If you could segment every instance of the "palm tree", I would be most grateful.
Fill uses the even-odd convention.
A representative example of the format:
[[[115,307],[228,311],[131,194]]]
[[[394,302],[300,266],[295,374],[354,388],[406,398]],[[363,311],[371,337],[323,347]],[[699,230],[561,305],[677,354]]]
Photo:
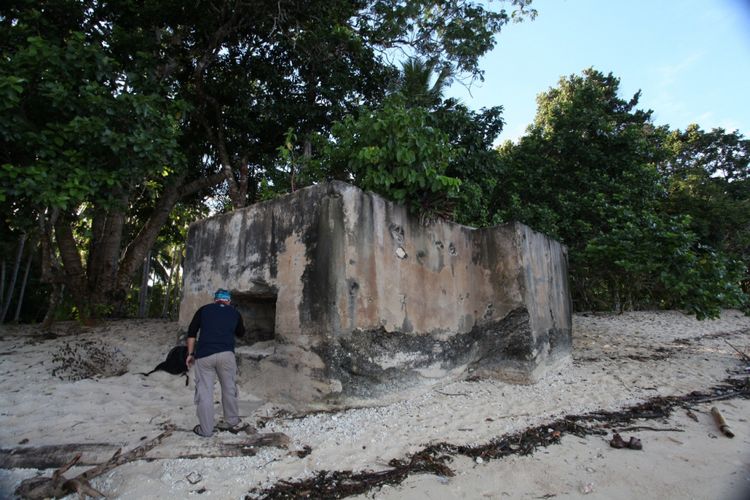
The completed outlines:
[[[397,91],[406,98],[406,106],[411,107],[421,107],[433,109],[443,102],[443,93],[452,80],[453,72],[450,66],[444,66],[437,72],[437,76],[431,85],[432,80],[437,68],[437,64],[416,58],[410,58],[402,64],[402,70]]]

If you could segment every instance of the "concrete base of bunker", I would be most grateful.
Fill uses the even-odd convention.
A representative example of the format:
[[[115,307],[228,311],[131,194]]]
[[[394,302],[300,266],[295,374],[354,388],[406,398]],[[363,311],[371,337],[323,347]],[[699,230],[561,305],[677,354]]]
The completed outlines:
[[[346,406],[376,403],[410,389],[464,378],[470,375],[495,378],[515,383],[533,383],[548,370],[556,368],[559,363],[568,358],[570,331],[550,332],[535,339],[530,330],[528,312],[522,308],[512,312],[503,319],[475,327],[469,332],[441,338],[437,335],[413,335],[401,332],[388,332],[383,329],[365,331],[357,330],[314,348],[292,354],[293,347],[271,342],[256,345],[255,350],[244,350],[240,355],[244,379],[259,391],[261,397],[273,397],[278,401],[281,394],[291,404],[300,408]],[[300,406],[302,392],[307,392],[308,401]],[[279,379],[281,372],[285,378]]]

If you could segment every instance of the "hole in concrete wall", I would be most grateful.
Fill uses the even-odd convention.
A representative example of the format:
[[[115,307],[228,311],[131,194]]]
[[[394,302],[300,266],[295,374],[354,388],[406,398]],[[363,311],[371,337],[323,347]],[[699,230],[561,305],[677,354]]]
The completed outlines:
[[[252,344],[258,342],[271,340],[275,340],[275,330],[276,306],[277,296],[272,293],[256,293],[240,292],[232,291],[232,303],[235,305],[242,316],[246,331],[245,338],[241,340],[243,344]]]

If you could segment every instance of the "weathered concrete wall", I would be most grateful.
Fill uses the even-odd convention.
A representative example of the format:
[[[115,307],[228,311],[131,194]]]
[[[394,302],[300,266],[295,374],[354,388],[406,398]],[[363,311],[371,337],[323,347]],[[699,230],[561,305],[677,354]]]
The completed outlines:
[[[262,340],[269,315],[275,315],[273,342],[239,349],[243,379],[258,396],[299,405],[351,403],[379,397],[416,384],[460,376],[468,370],[521,382],[531,382],[570,352],[571,319],[565,249],[559,244],[519,223],[478,230],[444,221],[423,226],[402,207],[343,183],[333,182],[308,188],[286,197],[199,222],[191,226],[185,268],[185,288],[179,321],[184,329],[197,307],[211,300],[215,288],[230,288],[247,323],[259,326],[254,340]]]

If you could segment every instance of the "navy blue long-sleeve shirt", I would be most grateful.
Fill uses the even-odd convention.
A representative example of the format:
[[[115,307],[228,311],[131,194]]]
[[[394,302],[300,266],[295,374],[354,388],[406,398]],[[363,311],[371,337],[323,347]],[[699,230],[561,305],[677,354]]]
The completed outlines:
[[[245,331],[242,317],[235,307],[218,302],[200,307],[196,312],[188,328],[188,337],[195,338],[200,329],[200,337],[195,352],[195,358],[201,358],[220,352],[229,351],[234,352],[235,342],[235,336],[242,337]]]

